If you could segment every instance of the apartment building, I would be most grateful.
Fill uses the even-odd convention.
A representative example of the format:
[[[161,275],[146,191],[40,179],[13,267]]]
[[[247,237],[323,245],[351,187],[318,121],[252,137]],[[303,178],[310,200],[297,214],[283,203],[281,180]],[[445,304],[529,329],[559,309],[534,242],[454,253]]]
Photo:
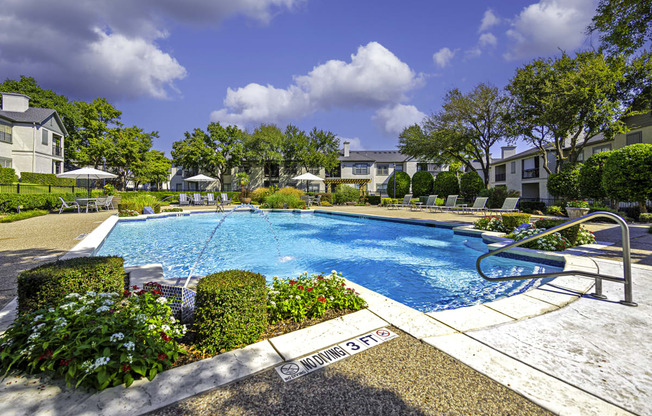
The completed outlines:
[[[51,109],[29,107],[29,97],[23,94],[11,93],[2,93],[2,106],[0,110],[0,167],[14,168],[18,175],[22,172],[51,173],[57,174],[63,172],[64,152],[64,143],[67,132],[63,123],[56,111]]]

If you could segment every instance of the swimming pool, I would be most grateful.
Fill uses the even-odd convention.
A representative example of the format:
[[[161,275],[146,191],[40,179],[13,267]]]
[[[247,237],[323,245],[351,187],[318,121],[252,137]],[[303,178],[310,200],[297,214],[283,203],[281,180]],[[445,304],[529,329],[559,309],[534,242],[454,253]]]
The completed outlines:
[[[522,292],[535,285],[536,281],[487,282],[475,272],[475,259],[488,249],[480,238],[455,234],[450,229],[364,218],[316,213],[269,213],[265,216],[251,212],[233,212],[219,227],[192,274],[201,276],[221,270],[244,269],[264,274],[270,282],[273,276],[295,277],[305,271],[312,273],[329,273],[333,268],[352,281],[423,312],[457,308],[490,301]],[[126,266],[161,263],[166,278],[186,278],[211,233],[224,217],[224,213],[206,213],[151,219],[144,221],[118,221],[95,255],[118,255],[124,257]],[[483,262],[483,269],[489,276],[512,275],[558,271],[561,267],[507,258],[493,257]]]

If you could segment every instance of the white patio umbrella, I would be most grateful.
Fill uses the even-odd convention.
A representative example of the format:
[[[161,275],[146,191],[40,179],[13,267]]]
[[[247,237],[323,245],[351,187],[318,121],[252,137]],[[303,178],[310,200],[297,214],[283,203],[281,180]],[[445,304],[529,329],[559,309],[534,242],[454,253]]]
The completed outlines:
[[[87,180],[88,193],[90,198],[90,179],[101,179],[116,178],[117,175],[97,169],[88,167],[61,173],[55,176],[62,178],[83,179]]]
[[[197,183],[204,182],[212,182],[216,180],[216,179],[207,176],[202,174],[199,174],[183,180],[190,182],[199,182]]]
[[[309,173],[304,173],[304,174],[291,178],[294,180],[299,180],[314,181],[321,181],[325,180],[313,174]],[[306,189],[307,191],[307,187],[306,185]]]

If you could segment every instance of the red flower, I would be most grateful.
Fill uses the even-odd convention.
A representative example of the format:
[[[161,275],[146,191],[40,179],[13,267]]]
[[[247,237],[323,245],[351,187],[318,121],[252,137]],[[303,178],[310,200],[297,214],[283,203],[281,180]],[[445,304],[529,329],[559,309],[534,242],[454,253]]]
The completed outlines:
[[[143,290],[138,291],[137,294],[138,295],[144,295],[142,294],[147,293],[147,291],[143,289]]]
[[[53,355],[51,350],[50,349],[46,349],[46,351],[39,357],[39,361],[40,360],[48,358],[51,358],[52,356]]]
[[[326,301],[326,298],[323,296],[319,296],[317,300],[320,302],[322,302],[322,303]]]
[[[297,281],[295,280],[290,280],[289,283],[291,286],[297,283]]]
[[[163,293],[159,290],[153,290],[151,293],[154,295],[159,295]]]
[[[136,285],[135,285],[131,287],[133,288],[131,289],[136,290],[140,288]]]
[[[307,290],[308,292],[313,291],[313,290],[312,286],[311,288],[308,288]]]
[[[125,290],[123,293],[123,296],[128,297],[132,296],[131,295],[131,292],[129,290]]]
[[[304,290],[304,287],[300,285],[298,287],[299,290]]]
[[[340,284],[343,286],[345,286],[345,283]]]
[[[123,364],[122,366],[122,370],[123,372],[127,372],[131,370],[131,367],[127,364]]]
[[[158,358],[159,360],[166,361],[168,360],[168,355],[164,353],[159,353]]]
[[[166,334],[165,332],[161,332],[160,334],[162,339],[166,341],[167,342],[171,340],[171,337]]]
[[[71,361],[72,360],[69,360],[61,359],[59,363],[60,366],[68,366]]]
[[[320,275],[319,277],[318,275],[318,280],[323,280],[324,278],[324,277]]]

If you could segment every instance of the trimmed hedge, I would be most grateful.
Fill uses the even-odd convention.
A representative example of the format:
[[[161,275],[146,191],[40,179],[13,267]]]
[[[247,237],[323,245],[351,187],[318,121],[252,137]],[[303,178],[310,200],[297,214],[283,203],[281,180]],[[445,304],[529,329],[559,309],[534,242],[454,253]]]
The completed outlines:
[[[88,291],[101,292],[115,292],[120,293],[124,291],[126,274],[123,267],[124,261],[122,257],[80,257],[46,264],[20,273],[17,284],[18,300],[18,307],[20,311],[33,311],[51,306],[60,303],[65,296],[73,292],[83,294]]]
[[[514,229],[523,224],[530,224],[531,215],[526,213],[503,213],[502,218],[503,224],[507,230],[508,233],[513,231]]]
[[[531,213],[534,211],[539,211],[544,212],[546,208],[546,206],[545,202],[541,201],[520,201],[519,204],[519,208],[523,211],[527,213]]]
[[[332,204],[333,193],[315,193],[315,196],[321,196],[320,201],[323,202],[328,202]]]
[[[60,208],[61,204],[59,197],[63,198],[66,201],[72,201],[76,196],[87,197],[87,191],[71,194],[69,193],[65,194],[53,193],[31,194],[0,193],[0,212],[18,212],[18,206],[23,206],[22,210],[46,210],[48,211]]]
[[[447,171],[442,172],[438,173],[434,181],[432,193],[444,197],[451,195],[458,195],[460,191],[459,187],[459,183],[455,172]]]
[[[432,192],[434,181],[434,177],[430,172],[426,171],[418,171],[413,175],[412,180],[412,192],[414,197],[429,196]]]
[[[8,168],[0,167],[0,184],[13,184],[13,183],[18,181],[18,177],[15,172],[16,171],[12,168]]]
[[[29,172],[22,172],[20,176],[21,176],[21,182],[26,183],[47,185],[60,186],[76,186],[76,179],[66,178],[59,178],[54,174],[37,173]]]
[[[470,171],[463,174],[460,179],[460,193],[464,200],[468,202],[473,201],[478,195],[482,190],[486,188],[484,182],[478,173],[474,171]]]
[[[567,219],[540,219],[534,223],[536,228],[540,228],[549,229],[567,222],[571,220]],[[573,245],[576,243],[580,228],[579,224],[560,231],[560,234],[564,237]]]
[[[409,175],[405,172],[401,171],[395,171],[389,178],[387,182],[387,193],[389,197],[394,198],[402,199],[405,195],[409,193],[411,180]]]
[[[493,209],[502,207],[504,202],[507,197],[519,197],[521,192],[514,190],[509,190],[504,186],[496,186],[498,187],[485,189],[480,192],[479,195],[480,196],[489,198],[487,202],[487,207]]]
[[[578,180],[579,180],[581,165],[577,165],[575,166],[570,166],[566,167],[559,173],[551,173],[547,182],[547,189],[552,196],[559,197],[569,200],[580,198],[580,189]]]
[[[611,156],[611,150],[593,155],[586,160],[580,169],[578,180],[578,185],[580,190],[581,196],[594,199],[601,199],[606,198],[607,194],[602,182],[603,170],[606,160]]]
[[[364,201],[365,203],[369,203],[371,205],[380,205],[381,201],[381,197],[377,195],[367,195],[366,197],[365,195]]]
[[[198,347],[204,351],[213,354],[232,349],[256,342],[265,330],[267,323],[267,290],[265,277],[260,274],[239,270],[228,270],[209,275],[199,280],[197,287],[197,294],[195,302],[194,324],[197,335],[195,340]]]
[[[640,222],[645,223],[652,223],[652,213],[642,213],[644,214],[640,214],[639,219]]]

